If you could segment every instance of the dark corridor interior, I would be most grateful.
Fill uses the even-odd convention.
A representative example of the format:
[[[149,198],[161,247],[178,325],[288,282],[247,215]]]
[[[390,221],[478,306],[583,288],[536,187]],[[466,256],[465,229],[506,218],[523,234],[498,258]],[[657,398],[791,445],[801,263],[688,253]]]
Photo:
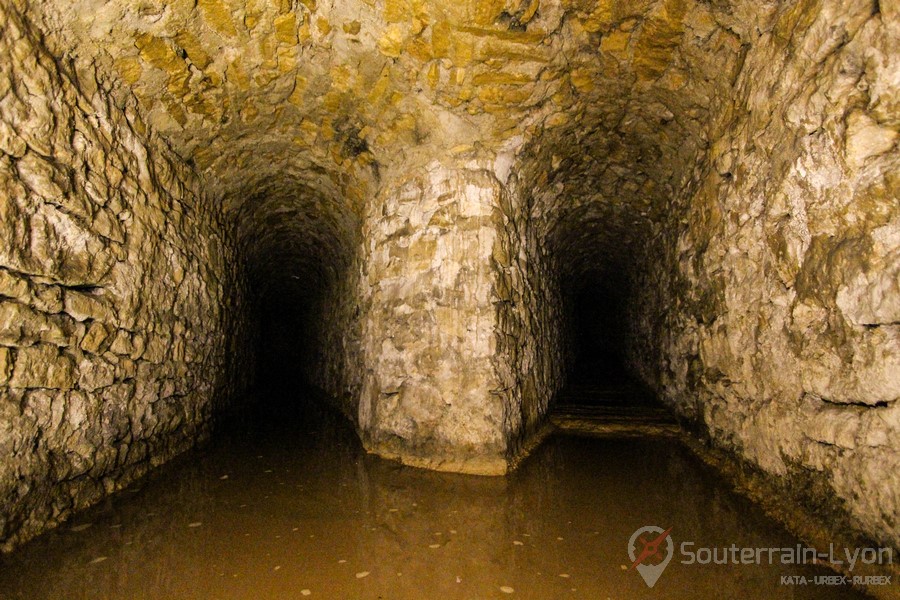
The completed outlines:
[[[628,339],[629,333],[627,308],[630,297],[627,277],[619,271],[591,271],[570,284],[568,315],[572,348],[567,384],[560,397],[560,404],[604,404],[646,405],[655,403],[653,395],[630,368],[627,358]]]
[[[285,418],[294,418],[310,408],[301,404],[325,402],[311,383],[311,371],[317,363],[319,330],[322,318],[319,286],[311,285],[309,281],[289,276],[282,279],[282,285],[269,287],[252,302],[253,310],[252,317],[254,341],[253,345],[252,368],[253,393],[248,395],[246,405],[234,407],[239,421],[275,421]]]
[[[305,365],[309,364],[313,333],[311,329],[312,310],[309,301],[301,297],[262,298],[256,315],[258,324],[256,344],[255,362],[256,366],[255,381],[260,384],[290,387],[304,382],[306,372]]]
[[[607,276],[601,273],[592,273],[580,282],[581,287],[575,293],[573,312],[575,358],[570,378],[577,383],[600,383],[615,380],[627,372],[625,356],[626,331],[625,320],[625,285],[621,277]]]

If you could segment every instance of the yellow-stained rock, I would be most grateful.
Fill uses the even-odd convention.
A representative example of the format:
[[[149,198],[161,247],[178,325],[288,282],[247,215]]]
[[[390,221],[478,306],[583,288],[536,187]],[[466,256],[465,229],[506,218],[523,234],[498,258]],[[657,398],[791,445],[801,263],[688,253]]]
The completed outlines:
[[[530,0],[530,3],[526,6],[524,10],[518,18],[518,22],[522,24],[527,24],[533,19],[537,12],[540,6],[540,0]]]
[[[409,0],[385,0],[384,5],[384,18],[387,23],[398,23],[407,21],[411,15],[411,8]]]
[[[245,104],[241,110],[240,115],[243,122],[248,123],[252,123],[256,118],[259,114],[259,109],[254,103],[250,102]]]
[[[478,98],[487,105],[490,104],[502,106],[518,105],[527,101],[531,94],[531,87],[512,87],[508,86],[487,85],[478,88],[476,93]]]
[[[614,15],[613,8],[616,0],[598,0],[592,12],[582,22],[582,26],[587,33],[594,33],[607,30],[612,26],[614,19]]]
[[[438,58],[449,58],[451,53],[453,34],[451,24],[445,21],[441,21],[433,25],[431,29],[431,42],[433,55]]]
[[[235,28],[231,13],[223,0],[197,0],[197,4],[206,23],[209,27],[221,34],[228,37],[232,37],[236,36],[237,32]]]
[[[429,61],[433,58],[431,44],[426,40],[420,37],[415,37],[406,45],[405,52],[410,56],[418,61],[424,63]]]
[[[390,76],[389,72],[386,68],[378,78],[367,95],[367,99],[370,105],[375,106],[380,105],[386,96],[390,85]]]
[[[647,81],[658,78],[669,66],[676,48],[680,44],[683,33],[683,19],[686,9],[686,0],[667,0],[660,11],[644,23],[634,48],[634,56],[633,61],[634,69],[640,79]]]
[[[275,18],[274,23],[275,37],[280,43],[292,45],[298,43],[297,28],[297,21],[295,13],[289,12]]]
[[[506,61],[544,63],[549,61],[548,49],[545,45],[533,44],[521,44],[499,39],[483,40],[478,48],[477,57],[481,60],[496,60],[501,59]]]
[[[309,23],[308,21],[304,21],[301,25],[298,30],[298,38],[301,44],[308,42],[312,36]]]
[[[440,68],[438,62],[434,61],[429,64],[426,77],[429,86],[432,90],[438,87],[440,79]]]
[[[626,50],[631,36],[629,32],[616,29],[610,32],[602,37],[600,47],[601,52],[606,52],[620,54]]]
[[[9,348],[4,347],[0,347],[0,385],[6,386],[10,377],[12,361],[12,353]]]
[[[595,89],[595,74],[590,69],[584,68],[579,69],[573,69],[570,73],[570,81],[577,91],[582,94],[587,93]]]
[[[175,36],[175,41],[186,53],[192,63],[202,70],[206,69],[209,65],[211,60],[209,55],[194,34],[186,30],[181,30]]]
[[[283,49],[283,51],[279,51],[277,55],[277,68],[279,75],[283,75],[295,71],[298,63],[294,47],[289,49]]]
[[[411,114],[408,113],[400,115],[395,121],[394,124],[395,129],[402,131],[411,131],[415,129],[417,124],[415,116]]]
[[[410,245],[405,259],[407,263],[407,267],[412,270],[420,270],[427,269],[430,265],[434,258],[437,250],[437,240],[429,238],[419,238]],[[397,256],[402,259],[404,257]]]
[[[250,80],[240,61],[240,58],[237,58],[229,64],[226,73],[226,80],[237,86],[241,91],[247,91],[250,86]]]
[[[342,103],[343,95],[339,90],[331,90],[323,96],[321,100],[323,109],[324,109],[330,113],[338,113]]]
[[[339,91],[344,92],[349,91],[353,88],[353,84],[355,80],[355,71],[346,65],[336,65],[331,69],[330,74],[333,88]]]
[[[133,85],[139,81],[143,72],[141,61],[136,57],[130,56],[132,57],[122,57],[116,60],[115,63],[116,68],[119,73],[126,82]]]
[[[398,58],[401,54],[405,40],[404,26],[394,24],[389,26],[378,41],[378,47],[380,52],[386,56],[392,58]]]
[[[458,66],[466,66],[473,62],[475,51],[475,42],[472,36],[457,31],[453,36],[452,51],[451,57],[454,63]]]
[[[173,99],[169,96],[165,96],[163,99],[163,103],[168,114],[179,126],[184,127],[187,123],[187,116],[185,112],[183,104],[178,100]]]
[[[184,62],[177,54],[174,49],[167,41],[162,38],[147,34],[139,34],[135,39],[135,45],[140,52],[141,59],[149,63],[156,68],[171,73],[184,69]]]
[[[537,29],[530,31],[513,31],[505,29],[495,29],[467,26],[462,26],[457,29],[462,32],[467,33],[479,38],[509,41],[524,45],[533,45],[538,44],[544,41],[546,33]]]
[[[473,75],[472,82],[475,86],[484,85],[513,85],[515,86],[533,83],[533,77],[527,74],[522,73],[504,72],[495,72],[489,71]]]
[[[319,129],[319,134],[323,140],[328,141],[332,140],[335,136],[335,132],[332,119],[328,118],[324,118],[321,122]]]
[[[490,26],[496,23],[501,14],[506,10],[506,0],[480,0],[474,3],[474,22],[479,26]]]

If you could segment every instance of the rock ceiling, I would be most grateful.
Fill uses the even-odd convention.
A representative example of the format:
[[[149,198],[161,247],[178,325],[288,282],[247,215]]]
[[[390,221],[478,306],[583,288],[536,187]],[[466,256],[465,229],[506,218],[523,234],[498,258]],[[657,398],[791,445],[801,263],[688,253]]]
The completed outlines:
[[[203,174],[210,191],[220,195],[232,210],[247,210],[255,224],[278,212],[293,211],[308,231],[349,230],[376,188],[434,160],[489,167],[513,157],[534,199],[534,213],[561,252],[583,252],[584,236],[595,237],[590,255],[605,247],[612,253],[649,234],[656,213],[669,210],[673,194],[684,184],[725,103],[747,47],[762,36],[790,36],[776,27],[777,4],[755,2],[744,5],[682,0],[460,0],[454,3],[434,0],[174,0],[61,0],[42,3],[43,27],[60,53],[76,58],[76,64],[95,63],[138,97],[145,121]]]

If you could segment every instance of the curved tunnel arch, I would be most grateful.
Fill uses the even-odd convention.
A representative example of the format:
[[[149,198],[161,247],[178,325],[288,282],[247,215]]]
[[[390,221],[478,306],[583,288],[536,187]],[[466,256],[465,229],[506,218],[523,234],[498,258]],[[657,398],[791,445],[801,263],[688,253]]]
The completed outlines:
[[[346,334],[355,307],[347,286],[354,281],[361,245],[361,218],[346,199],[284,176],[268,181],[243,200],[233,216],[236,224],[239,250],[250,290],[249,310],[255,327],[255,373],[260,386],[283,390],[293,388],[297,392],[310,383],[338,395],[347,357],[342,354],[340,337]]]

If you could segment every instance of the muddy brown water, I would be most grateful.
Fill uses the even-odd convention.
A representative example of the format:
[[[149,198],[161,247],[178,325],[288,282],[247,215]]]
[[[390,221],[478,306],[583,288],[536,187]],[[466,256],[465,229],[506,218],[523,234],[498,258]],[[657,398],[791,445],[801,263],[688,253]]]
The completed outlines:
[[[230,425],[205,447],[189,453],[53,531],[0,558],[0,599],[45,599],[432,599],[813,598],[862,598],[850,588],[819,585],[782,585],[781,576],[830,576],[833,572],[821,566],[682,564],[681,543],[692,542],[698,547],[794,547],[799,542],[672,439],[606,439],[552,436],[512,474],[502,479],[426,472],[366,455],[344,418],[322,409],[289,410]],[[648,524],[672,529],[674,556],[652,590],[630,566],[626,545],[634,531]]]

